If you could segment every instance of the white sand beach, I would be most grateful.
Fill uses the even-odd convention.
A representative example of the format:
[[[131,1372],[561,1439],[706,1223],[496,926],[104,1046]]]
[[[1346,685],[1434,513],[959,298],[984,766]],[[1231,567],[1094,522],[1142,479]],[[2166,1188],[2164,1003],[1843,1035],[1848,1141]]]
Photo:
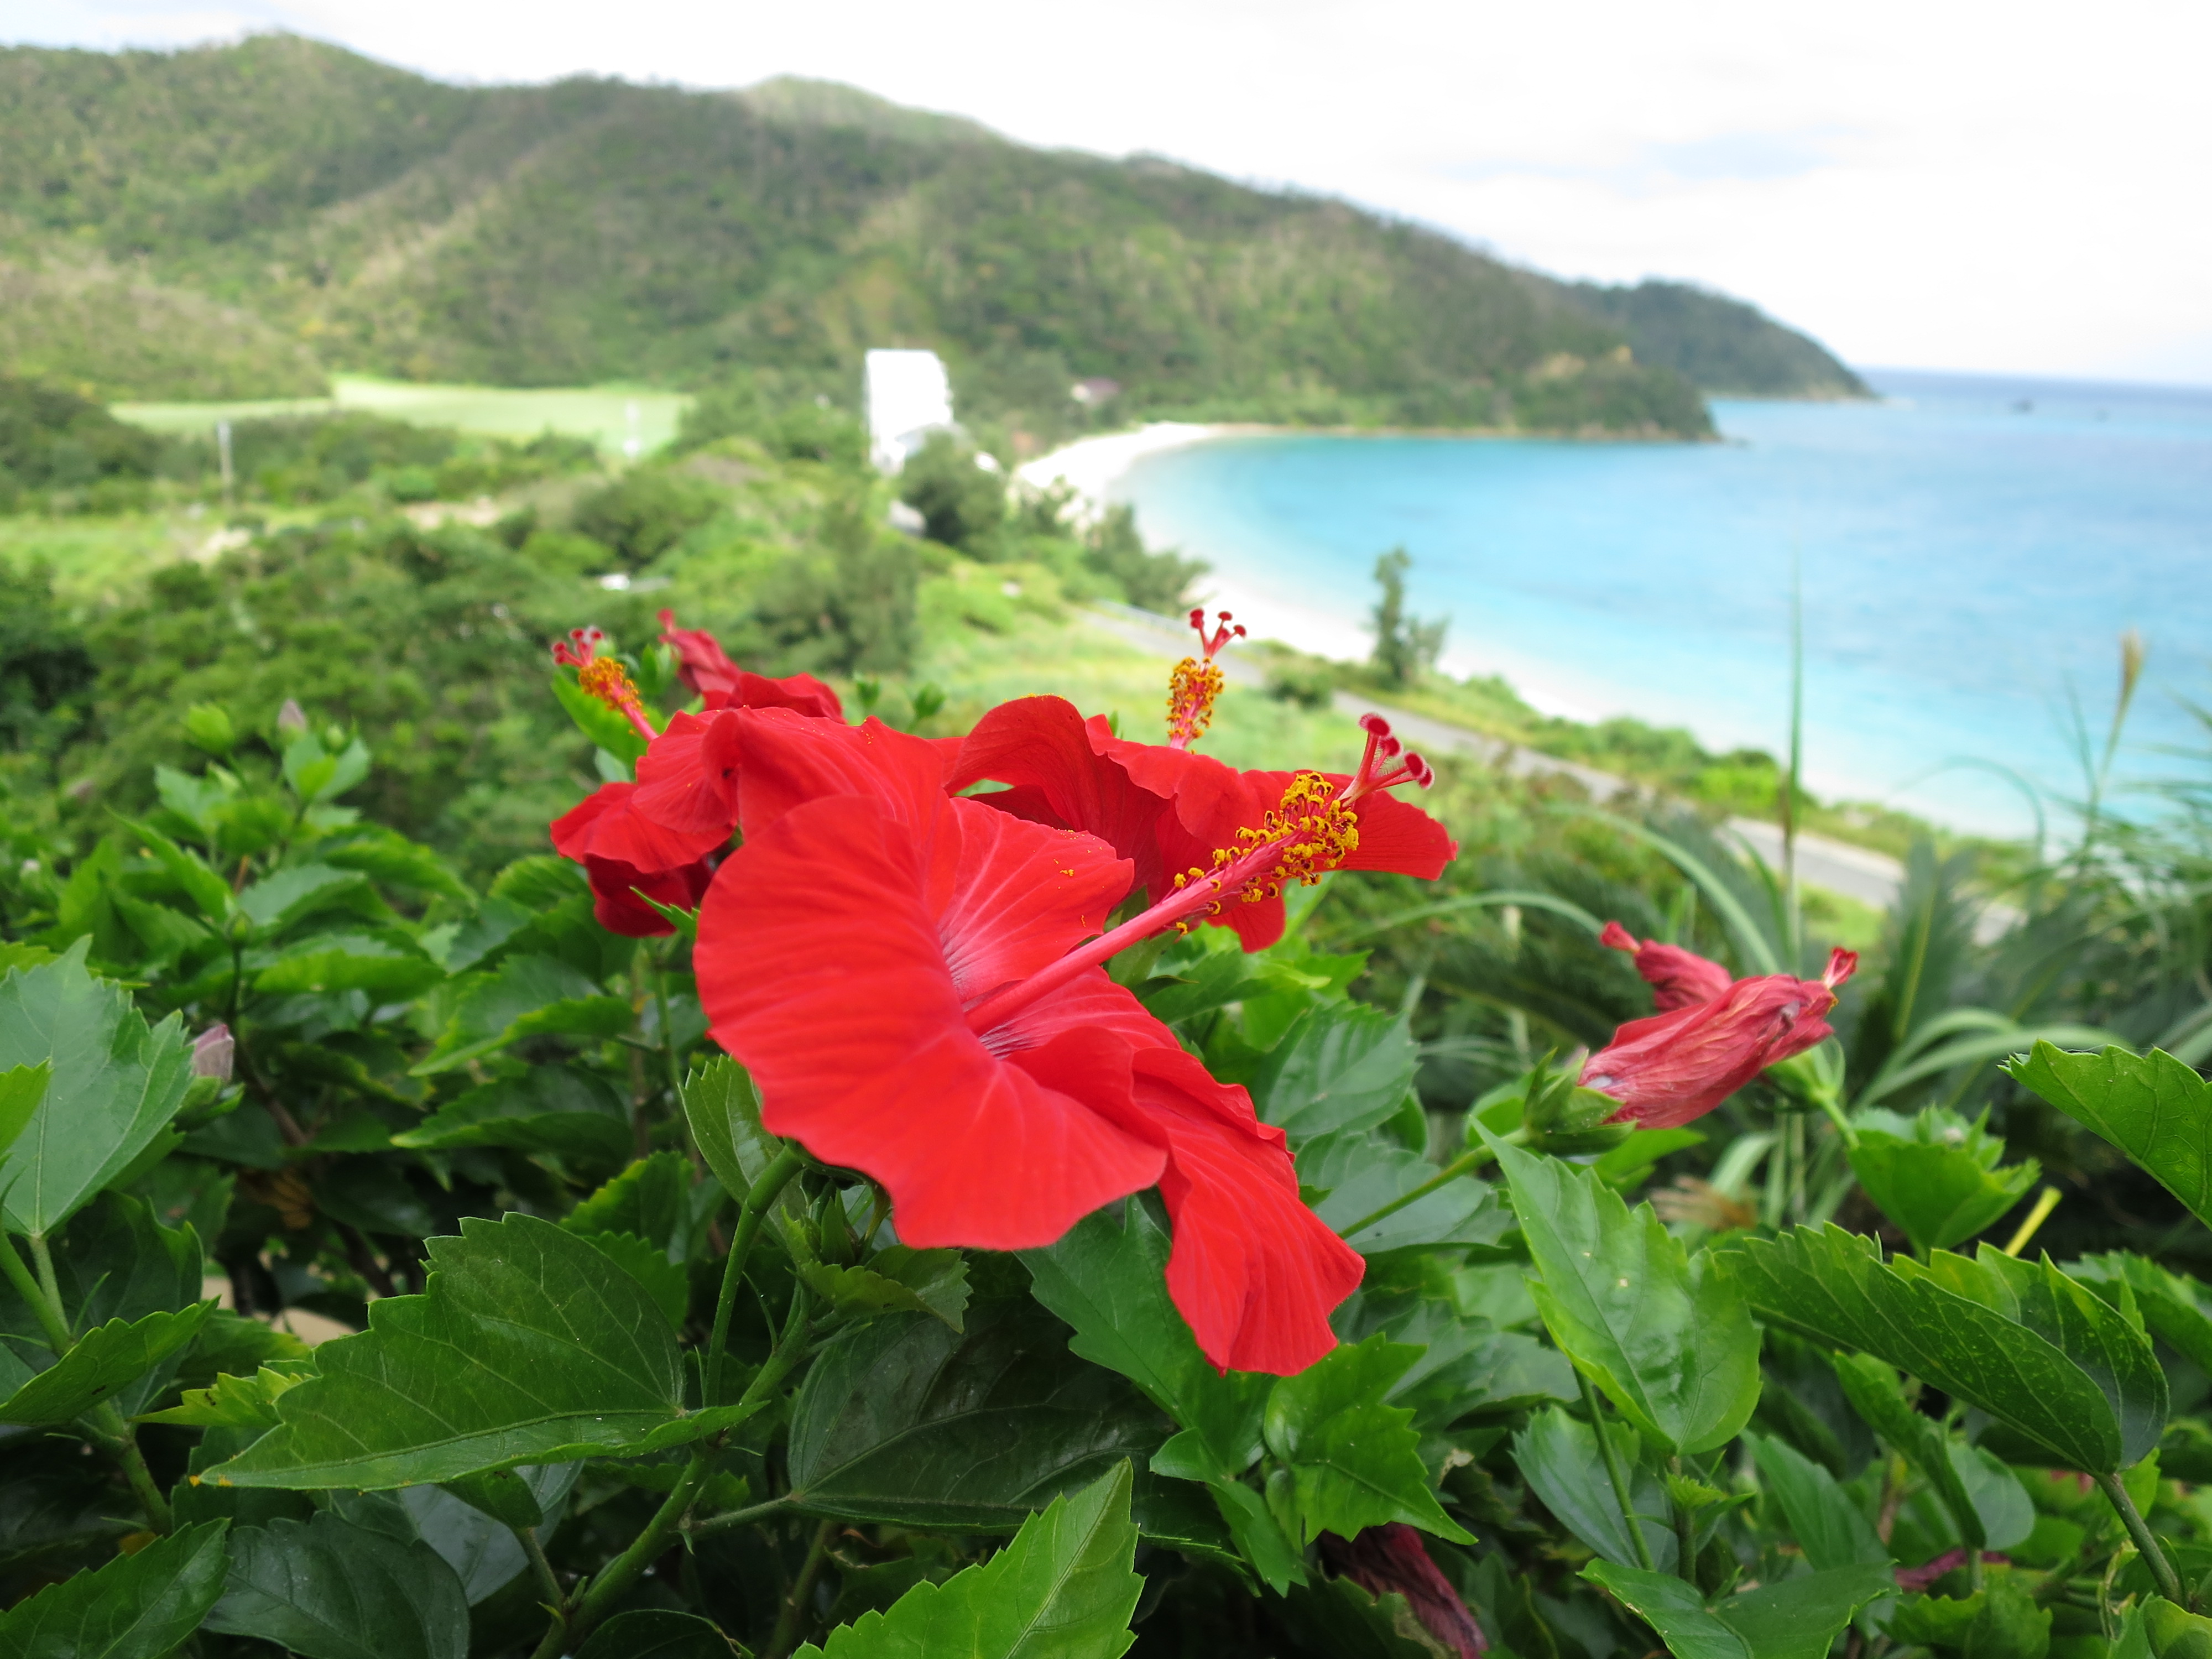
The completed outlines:
[[[1263,428],[1158,421],[1134,430],[1083,438],[1016,468],[1016,477],[1039,490],[1064,483],[1074,490],[1073,514],[1079,523],[1091,523],[1105,509],[1109,488],[1139,458],[1226,435],[1267,429]]]

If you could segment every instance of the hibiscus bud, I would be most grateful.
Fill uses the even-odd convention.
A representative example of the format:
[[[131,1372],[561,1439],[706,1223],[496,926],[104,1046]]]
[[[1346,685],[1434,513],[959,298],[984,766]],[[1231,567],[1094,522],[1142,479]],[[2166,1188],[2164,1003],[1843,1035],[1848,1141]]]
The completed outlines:
[[[1662,1013],[1706,1001],[1726,994],[1733,980],[1723,966],[1682,948],[1650,940],[1639,942],[1617,921],[1608,921],[1600,937],[1601,945],[1632,955],[1638,975],[1653,988],[1655,1006]]]
[[[303,711],[295,700],[288,697],[280,708],[276,719],[276,726],[279,736],[289,741],[306,734],[308,729],[308,723]]]
[[[1605,1151],[1626,1139],[1631,1126],[1610,1121],[1620,1108],[1620,1102],[1595,1090],[1578,1085],[1571,1072],[1539,1073],[1533,1080],[1523,1110],[1522,1125],[1529,1147],[1565,1158]]]
[[[1401,1523],[1393,1522],[1368,1528],[1349,1540],[1327,1532],[1318,1540],[1323,1559],[1336,1576],[1350,1580],[1377,1598],[1389,1593],[1401,1595],[1428,1635],[1445,1650],[1462,1659],[1475,1659],[1489,1651],[1486,1638],[1463,1600],[1428,1555],[1418,1530]]]
[[[234,1041],[226,1024],[218,1023],[199,1034],[192,1044],[189,1073],[193,1077],[211,1079],[220,1084],[228,1082],[233,1075]]]

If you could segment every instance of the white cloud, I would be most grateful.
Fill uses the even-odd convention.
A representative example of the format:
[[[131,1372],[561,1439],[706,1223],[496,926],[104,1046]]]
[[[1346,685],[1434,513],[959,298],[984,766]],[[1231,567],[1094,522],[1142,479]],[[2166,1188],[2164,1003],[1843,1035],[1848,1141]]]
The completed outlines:
[[[488,5],[427,0],[253,0],[230,10],[142,0],[0,0],[0,37],[49,42],[169,44],[281,23],[428,72],[476,82],[544,79],[580,70],[718,87],[792,72],[850,82],[901,101],[969,114],[1029,143],[1167,154],[1231,175],[1329,191],[1425,221],[1562,274],[1626,281],[1652,273],[1701,281],[1754,300],[1859,362],[2212,381],[2212,216],[2200,211],[2209,145],[2199,115],[2212,13],[2197,3],[2112,0],[2101,6],[1866,0],[1846,9],[1721,0],[1686,8],[1601,0],[1570,8],[1412,0],[1133,0],[1112,8],[988,0],[714,8],[667,0]]]

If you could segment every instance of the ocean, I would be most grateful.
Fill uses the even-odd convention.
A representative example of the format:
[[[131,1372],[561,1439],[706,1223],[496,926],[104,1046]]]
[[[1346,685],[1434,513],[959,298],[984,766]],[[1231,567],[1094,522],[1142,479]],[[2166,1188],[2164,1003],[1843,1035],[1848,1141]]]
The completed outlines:
[[[1691,729],[1709,748],[1786,750],[1793,570],[1802,585],[1807,784],[1820,795],[1894,804],[1966,830],[2014,836],[2033,827],[2038,799],[2057,828],[2082,789],[2080,729],[2100,745],[2112,712],[2123,629],[2141,632],[2148,663],[2113,773],[2130,786],[2212,769],[2212,736],[2187,705],[2212,705],[2212,391],[1869,370],[1879,401],[1839,404],[1714,399],[1720,444],[1670,445],[1407,436],[1230,436],[1140,457],[1111,486],[1110,497],[1134,503],[1146,538],[1208,559],[1218,592],[1262,633],[1339,655],[1363,654],[1376,556],[1397,544],[1411,553],[1413,608],[1451,618],[1443,667],[1456,674],[1501,672],[1540,708],[1587,719],[1623,713]]]

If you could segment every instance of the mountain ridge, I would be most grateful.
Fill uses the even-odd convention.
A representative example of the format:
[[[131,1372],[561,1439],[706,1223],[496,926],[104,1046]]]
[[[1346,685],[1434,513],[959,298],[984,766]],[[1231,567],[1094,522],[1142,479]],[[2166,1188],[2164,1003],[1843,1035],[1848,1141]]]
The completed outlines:
[[[1718,338],[1738,359],[1772,359],[1816,391],[1805,364],[1850,374],[1813,342],[1718,295],[1689,303],[1729,308],[1650,351],[1635,309],[1484,254],[1452,237],[1330,198],[1255,189],[1157,157],[1115,159],[1025,147],[963,117],[907,108],[850,87],[787,76],[717,94],[580,77],[539,86],[453,87],[292,34],[172,53],[0,49],[0,126],[22,137],[15,164],[0,171],[0,262],[56,273],[102,261],[147,293],[174,290],[238,318],[251,361],[196,377],[239,394],[297,388],[299,345],[328,368],[524,386],[638,377],[698,386],[766,369],[795,386],[849,400],[860,351],[871,344],[931,345],[946,355],[964,412],[1002,424],[1022,446],[1148,416],[1641,436],[1710,436],[1696,350]],[[0,365],[17,361],[109,395],[187,395],[54,339],[0,338]],[[1102,407],[1070,399],[1076,380],[1113,380],[1122,390]]]

